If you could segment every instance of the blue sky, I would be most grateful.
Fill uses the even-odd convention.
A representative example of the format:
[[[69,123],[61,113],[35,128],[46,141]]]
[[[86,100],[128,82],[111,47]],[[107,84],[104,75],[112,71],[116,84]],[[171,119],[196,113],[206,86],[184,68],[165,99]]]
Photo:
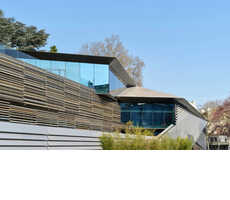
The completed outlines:
[[[230,96],[230,1],[220,0],[194,0],[190,1],[178,0],[161,0],[156,1],[152,0],[115,0],[117,1],[103,0],[92,1],[86,0],[82,1],[70,0],[45,0],[33,1],[29,0],[11,1],[1,0],[0,9],[2,9],[7,17],[12,16],[28,25],[34,25],[40,28],[44,28],[50,35],[46,49],[53,44],[57,45],[59,52],[76,53],[83,43],[99,41],[113,34],[119,34],[125,47],[129,50],[131,54],[138,56],[146,62],[146,67],[144,71],[144,87],[184,97],[190,100],[194,100],[198,104],[202,104],[209,100],[222,99]]]

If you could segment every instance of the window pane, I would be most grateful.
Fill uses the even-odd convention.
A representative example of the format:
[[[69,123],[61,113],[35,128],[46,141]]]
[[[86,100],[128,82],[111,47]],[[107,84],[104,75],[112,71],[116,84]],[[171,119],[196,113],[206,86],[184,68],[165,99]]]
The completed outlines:
[[[143,112],[142,117],[143,117],[142,120],[142,126],[145,127],[152,127],[153,123],[153,116],[152,112]]]
[[[146,103],[140,104],[122,103],[120,104],[121,108],[121,116],[124,113],[130,112],[130,115],[128,115],[121,117],[121,121],[123,122],[132,121],[134,126],[141,126],[147,128],[165,128],[170,125],[174,123],[174,117],[175,113],[173,104],[159,104],[155,103],[151,104],[144,104]]]
[[[66,78],[68,78],[69,79],[77,82],[80,83],[80,63],[68,62],[66,62]]]
[[[123,83],[110,71],[109,72],[109,77],[110,91],[125,87]]]
[[[130,112],[122,112],[121,115],[121,121],[125,123],[128,123],[126,122],[130,121]]]
[[[131,112],[131,119],[130,119],[133,123],[134,126],[141,126],[141,112],[137,112],[133,111],[135,112]]]
[[[94,85],[94,79],[95,81],[94,77],[95,79],[94,74],[94,65],[92,64],[85,63],[81,63],[80,66],[80,83],[84,85],[92,88]]]
[[[96,93],[109,93],[109,66],[107,65],[103,65],[95,64],[95,87]]]

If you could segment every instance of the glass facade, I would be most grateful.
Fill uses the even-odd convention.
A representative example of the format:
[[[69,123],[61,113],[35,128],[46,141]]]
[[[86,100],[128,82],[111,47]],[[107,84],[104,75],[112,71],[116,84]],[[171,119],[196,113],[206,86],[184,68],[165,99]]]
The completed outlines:
[[[137,126],[147,128],[165,128],[169,126],[170,125],[175,123],[175,108],[174,104],[168,104],[154,103],[150,104],[146,103],[122,103],[120,104],[121,108],[121,120],[123,123],[127,123],[128,121],[132,121],[134,126]]]
[[[120,88],[124,88],[126,86],[117,78],[118,77],[114,75],[113,72],[109,71],[110,86],[110,91],[115,90]]]
[[[23,61],[49,71],[58,75],[62,76],[86,86],[95,89],[97,93],[108,93],[109,91],[109,65],[96,64],[84,63],[73,62],[55,61],[44,60],[32,59],[25,59],[19,58]]]
[[[34,65],[51,72],[56,74],[62,76],[79,83],[91,88],[94,88],[98,94],[105,94],[112,90],[118,89],[122,87],[125,87],[123,83],[110,71],[109,66],[110,65],[100,64],[85,63],[75,62],[55,61],[51,60],[40,60],[24,53],[13,49],[9,49],[5,48],[0,44],[0,53],[3,53],[23,61],[30,64]]]

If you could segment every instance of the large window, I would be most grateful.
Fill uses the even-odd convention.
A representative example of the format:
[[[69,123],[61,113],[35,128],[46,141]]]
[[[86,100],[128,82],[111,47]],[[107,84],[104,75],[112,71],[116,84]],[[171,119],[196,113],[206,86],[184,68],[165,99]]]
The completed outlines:
[[[175,111],[174,104],[168,104],[154,103],[150,104],[144,103],[138,103],[134,104],[128,103],[122,103],[120,104],[121,108],[121,120],[124,124],[125,123],[129,121],[132,121],[134,126],[137,126],[147,128],[165,128],[174,123],[175,117]]]
[[[49,71],[58,75],[63,76],[69,79],[77,82],[91,88],[94,88],[98,94],[103,93],[109,93],[109,91],[124,87],[125,87],[123,83],[110,71],[109,66],[110,65],[102,64],[83,63],[75,62],[56,61],[50,60],[40,60],[24,53],[13,49],[8,49],[1,45],[0,48],[0,52],[16,58],[25,62]]]
[[[49,71],[58,75],[63,76],[71,80],[75,81],[84,85],[88,87],[93,88],[95,89],[97,93],[108,93],[109,91],[109,65],[94,64],[88,63],[69,62],[59,61],[37,60],[39,59],[24,59],[20,58],[20,60],[39,67]]]

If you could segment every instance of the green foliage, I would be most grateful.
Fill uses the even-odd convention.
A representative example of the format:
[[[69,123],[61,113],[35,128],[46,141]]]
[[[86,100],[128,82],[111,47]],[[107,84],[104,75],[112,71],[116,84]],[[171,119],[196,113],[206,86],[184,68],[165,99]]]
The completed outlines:
[[[34,26],[27,26],[21,22],[17,21],[13,18],[5,18],[2,11],[0,11],[0,43],[12,48],[16,48],[20,50],[35,50],[41,47],[46,45],[46,42],[48,38],[49,34],[45,33],[45,30],[39,30]]]
[[[57,53],[58,51],[57,47],[55,46],[57,45],[54,45],[50,47],[50,52],[53,53]]]
[[[4,14],[2,10],[0,10],[0,18],[4,16]]]
[[[103,146],[103,149],[110,150],[112,150],[113,143],[113,139],[112,135],[107,135],[103,134],[100,138],[102,146]]]
[[[173,139],[168,137],[158,138],[153,136],[152,138],[146,138],[145,136],[141,135],[136,136],[128,134],[127,133],[124,137],[120,134],[117,133],[113,134],[103,134],[100,138],[101,143],[104,150],[191,150],[192,148],[192,142],[190,139],[186,138],[182,138],[178,137],[177,139]]]
[[[140,127],[136,127],[132,125],[134,124],[130,121],[126,123],[125,133],[127,134],[140,135],[149,136],[153,136],[155,130],[148,130],[144,128]]]
[[[171,138],[166,136],[162,137],[153,136],[151,131],[145,130],[144,132],[142,128],[134,127],[128,123],[127,125],[126,132],[125,134],[121,134],[117,132],[116,133],[108,134],[103,134],[100,138],[101,143],[104,150],[190,150],[192,149],[193,141],[187,138],[181,138],[179,137],[176,139]]]

